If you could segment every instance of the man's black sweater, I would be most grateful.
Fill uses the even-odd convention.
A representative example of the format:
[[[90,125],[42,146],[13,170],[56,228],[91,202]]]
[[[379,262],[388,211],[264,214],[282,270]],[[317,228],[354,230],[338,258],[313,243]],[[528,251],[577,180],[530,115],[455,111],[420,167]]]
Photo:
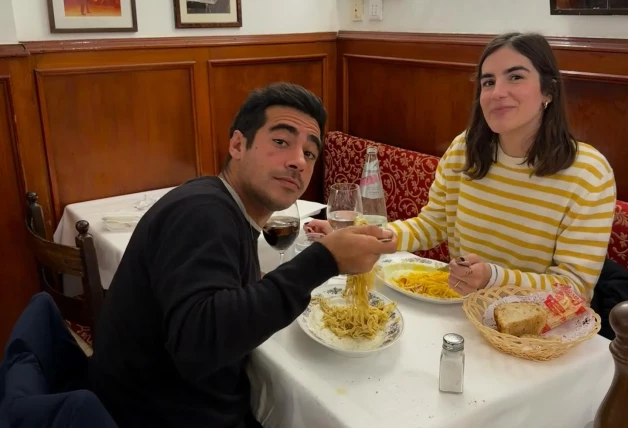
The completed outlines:
[[[261,279],[257,248],[259,230],[244,213],[241,203],[218,177],[202,177],[175,188],[158,201],[143,217],[133,233],[106,297],[90,364],[90,384],[121,428],[146,426],[159,427],[240,427],[249,409],[250,396],[249,383],[244,367],[248,354],[276,332],[290,324],[307,307],[312,289],[339,272],[332,254],[320,243],[315,244]]]

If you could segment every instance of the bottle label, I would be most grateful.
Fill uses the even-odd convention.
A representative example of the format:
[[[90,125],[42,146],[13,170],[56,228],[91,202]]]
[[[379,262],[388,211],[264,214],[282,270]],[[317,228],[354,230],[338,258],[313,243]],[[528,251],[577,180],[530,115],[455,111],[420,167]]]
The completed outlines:
[[[384,194],[382,186],[379,180],[377,175],[370,175],[372,176],[363,177],[360,182],[361,194],[363,198],[373,199],[377,199],[384,198]]]

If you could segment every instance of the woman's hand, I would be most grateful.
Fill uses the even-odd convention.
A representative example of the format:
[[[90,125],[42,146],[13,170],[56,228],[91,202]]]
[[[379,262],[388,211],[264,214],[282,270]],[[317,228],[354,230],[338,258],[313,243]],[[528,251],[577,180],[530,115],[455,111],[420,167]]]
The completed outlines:
[[[492,270],[490,264],[483,262],[481,258],[475,254],[469,254],[465,256],[457,258],[449,263],[450,271],[448,283],[453,290],[462,295],[467,295],[481,289],[485,288],[491,278]]]
[[[333,230],[328,221],[324,220],[319,220],[316,219],[304,224],[304,231],[307,233],[320,233],[325,235],[330,234]]]

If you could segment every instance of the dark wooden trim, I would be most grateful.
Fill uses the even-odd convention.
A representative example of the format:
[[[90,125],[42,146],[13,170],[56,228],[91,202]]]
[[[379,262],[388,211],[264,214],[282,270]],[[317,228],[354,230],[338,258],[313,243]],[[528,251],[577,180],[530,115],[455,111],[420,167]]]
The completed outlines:
[[[50,140],[50,125],[48,121],[48,108],[45,95],[45,78],[49,76],[91,74],[137,71],[159,71],[173,69],[188,69],[190,76],[191,91],[194,92],[194,71],[195,61],[182,61],[180,62],[133,64],[129,64],[110,66],[35,69],[36,88],[39,100],[39,109],[42,125],[44,145],[48,166],[52,205],[54,210],[55,221],[61,217],[64,208],[60,203],[60,195],[57,180],[57,167],[55,163]],[[198,131],[196,127],[197,121],[194,117],[195,135],[196,169],[197,176],[201,169],[198,153],[200,149]],[[192,109],[196,116],[196,110],[194,98],[192,95]]]
[[[617,84],[628,84],[628,75],[607,74],[601,73],[584,72],[578,71],[564,70],[566,71],[561,71],[561,75],[562,75],[564,79],[572,80],[591,81],[610,83]]]
[[[135,0],[130,0],[131,9],[132,27],[100,28],[58,28],[55,21],[53,0],[47,0],[48,14],[50,29],[50,33],[100,33],[123,32],[137,32],[138,30],[136,4]]]
[[[315,33],[265,35],[221,36],[185,37],[137,38],[95,39],[71,40],[30,41],[22,42],[29,54],[38,54],[66,52],[145,49],[163,49],[246,45],[263,45],[326,42],[332,42],[336,40],[336,32],[320,32]]]
[[[391,32],[352,31],[339,31],[338,36],[338,40],[356,41],[381,41],[403,43],[411,43],[457,45],[484,46],[493,39],[496,35],[488,34],[458,34]],[[628,53],[628,39],[592,38],[547,36],[548,41],[553,48],[563,50],[573,50],[597,52],[609,52]]]
[[[180,6],[181,1],[186,1],[184,0],[174,0],[174,8],[175,28],[219,28],[242,27],[242,19],[241,0],[236,0],[236,14],[237,14],[235,22],[216,23],[182,23],[181,19]]]
[[[434,68],[451,69],[467,71],[474,71],[477,65],[470,63],[464,63],[445,61],[422,60],[416,59],[392,57],[372,56],[368,55],[348,54],[344,54],[343,57],[350,59],[361,59],[371,61],[388,63],[417,66],[428,68]]]
[[[7,44],[5,45],[0,45],[0,58],[11,57],[21,57],[28,56],[29,53],[23,44]]]
[[[17,120],[14,109],[11,77],[7,75],[0,75],[0,86],[4,86],[6,90],[4,99],[0,99],[0,102],[4,102],[8,115],[7,120],[9,123],[10,143],[13,156],[16,178],[18,182],[20,194],[26,194],[25,177],[23,171],[23,164],[20,151],[20,147],[16,127],[16,120]]]
[[[280,63],[303,62],[318,61],[322,60],[328,56],[327,54],[313,54],[309,55],[293,55],[289,56],[267,57],[236,58],[208,60],[208,65],[211,67],[220,67],[238,65],[250,65],[259,64]]]

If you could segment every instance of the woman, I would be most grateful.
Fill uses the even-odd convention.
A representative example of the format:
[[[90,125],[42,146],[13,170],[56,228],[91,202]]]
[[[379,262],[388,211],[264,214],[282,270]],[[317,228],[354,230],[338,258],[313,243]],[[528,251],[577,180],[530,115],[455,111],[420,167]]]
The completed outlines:
[[[399,237],[398,249],[412,252],[432,248],[446,239],[451,256],[449,286],[464,295],[483,288],[510,285],[546,289],[557,283],[566,284],[590,301],[606,255],[613,218],[616,192],[613,172],[604,156],[591,146],[576,141],[568,129],[563,97],[563,85],[552,50],[545,38],[537,34],[508,33],[497,37],[485,48],[477,67],[475,99],[467,132],[456,137],[440,161],[427,203],[418,217],[388,224]],[[317,231],[330,231],[326,222],[314,221],[306,226]]]

